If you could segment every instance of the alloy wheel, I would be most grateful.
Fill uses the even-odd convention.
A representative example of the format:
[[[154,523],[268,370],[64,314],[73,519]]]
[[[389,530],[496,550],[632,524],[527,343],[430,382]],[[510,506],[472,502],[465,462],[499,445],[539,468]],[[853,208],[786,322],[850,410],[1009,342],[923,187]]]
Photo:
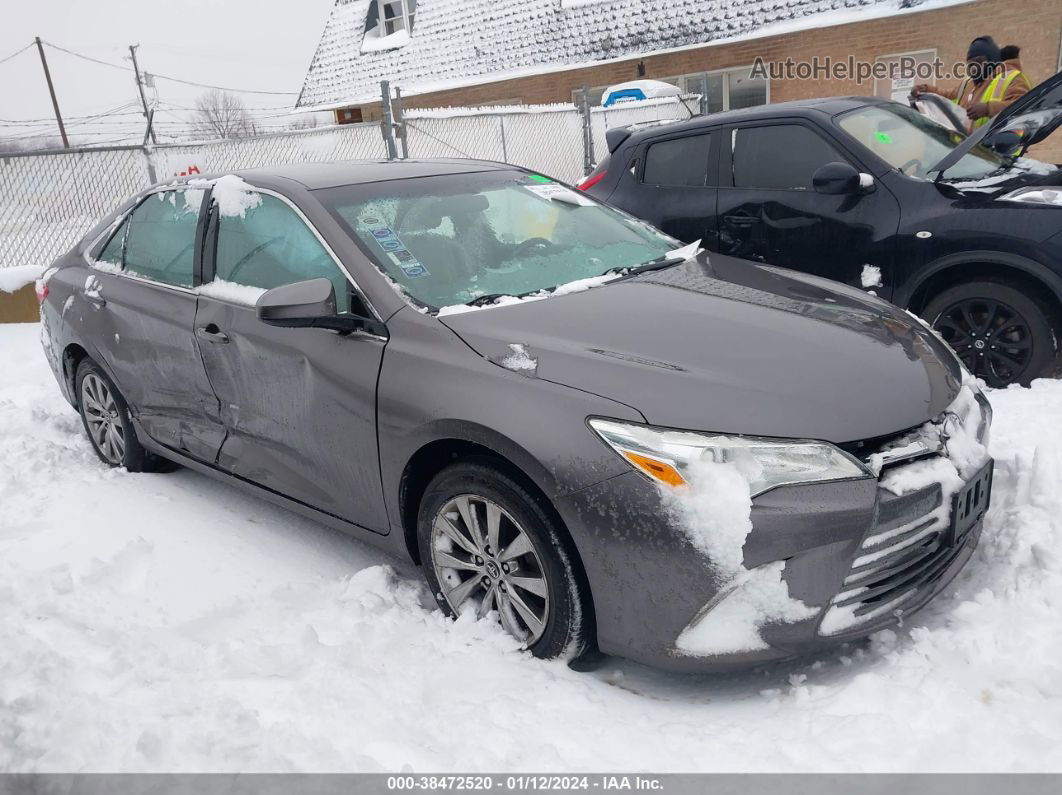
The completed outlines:
[[[984,298],[970,298],[958,302],[946,308],[933,322],[933,326],[956,352],[967,369],[993,387],[1001,387],[1018,380],[1028,365],[1033,351],[1032,333],[1028,321],[1012,307],[1001,301]]]
[[[530,536],[506,510],[490,499],[466,493],[449,500],[437,513],[433,521],[431,540],[432,564],[448,605],[455,615],[473,608],[480,618],[495,610],[504,629],[527,646],[531,646],[542,636],[549,618],[550,604],[545,572]]]
[[[118,406],[111,390],[105,381],[94,373],[89,373],[82,379],[81,392],[81,403],[89,433],[96,447],[107,462],[115,466],[121,465],[124,459],[126,447],[124,426]]]

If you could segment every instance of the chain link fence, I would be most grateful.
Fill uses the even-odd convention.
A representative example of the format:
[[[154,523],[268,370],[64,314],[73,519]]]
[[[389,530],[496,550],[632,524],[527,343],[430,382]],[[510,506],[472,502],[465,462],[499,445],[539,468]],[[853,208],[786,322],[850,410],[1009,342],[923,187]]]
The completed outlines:
[[[593,162],[607,153],[604,134],[608,128],[651,121],[682,119],[691,114],[683,102],[668,98],[606,109],[559,105],[397,111],[395,124],[364,123],[204,143],[117,147],[51,152],[0,154],[0,267],[47,264],[71,248],[96,221],[130,196],[154,182],[180,176],[211,173],[291,163],[388,158],[388,137],[401,158],[475,158],[512,163],[570,182],[579,181]]]

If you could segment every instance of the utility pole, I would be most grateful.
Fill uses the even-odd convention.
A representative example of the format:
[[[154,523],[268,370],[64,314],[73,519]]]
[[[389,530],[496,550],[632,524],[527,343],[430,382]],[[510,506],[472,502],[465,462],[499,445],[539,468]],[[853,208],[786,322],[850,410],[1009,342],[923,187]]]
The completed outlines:
[[[35,37],[35,42],[38,49],[43,68],[55,115],[64,148],[69,148],[69,142],[61,115],[52,80],[40,37]]]
[[[149,111],[139,68],[136,56],[136,50],[140,45],[130,45],[129,48],[131,55],[137,85],[142,104],[144,115],[147,121],[149,134],[153,145],[158,143],[153,126],[153,116]]]

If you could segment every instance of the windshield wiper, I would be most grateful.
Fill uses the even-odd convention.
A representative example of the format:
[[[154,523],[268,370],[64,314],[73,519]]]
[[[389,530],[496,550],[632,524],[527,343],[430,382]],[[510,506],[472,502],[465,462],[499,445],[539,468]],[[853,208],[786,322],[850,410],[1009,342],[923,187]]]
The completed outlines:
[[[686,260],[697,255],[702,249],[700,239],[691,244],[671,251],[663,255],[647,262],[631,266],[618,266],[607,270],[600,275],[630,275],[662,269]]]
[[[510,297],[521,297],[506,293],[491,293],[487,294],[483,294],[464,303],[469,306],[482,306],[494,303],[496,301],[501,298]]]

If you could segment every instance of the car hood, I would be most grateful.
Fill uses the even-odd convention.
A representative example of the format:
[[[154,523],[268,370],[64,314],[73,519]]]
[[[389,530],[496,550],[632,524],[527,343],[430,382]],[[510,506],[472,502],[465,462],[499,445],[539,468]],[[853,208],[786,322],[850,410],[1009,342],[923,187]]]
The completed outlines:
[[[848,442],[889,435],[919,425],[943,411],[958,394],[960,374],[956,360],[938,338],[901,310],[866,293],[829,281],[703,252],[699,257],[660,271],[645,273],[582,292],[440,317],[443,322],[482,356],[517,373],[588,391],[631,406],[653,425],[711,432]]]

